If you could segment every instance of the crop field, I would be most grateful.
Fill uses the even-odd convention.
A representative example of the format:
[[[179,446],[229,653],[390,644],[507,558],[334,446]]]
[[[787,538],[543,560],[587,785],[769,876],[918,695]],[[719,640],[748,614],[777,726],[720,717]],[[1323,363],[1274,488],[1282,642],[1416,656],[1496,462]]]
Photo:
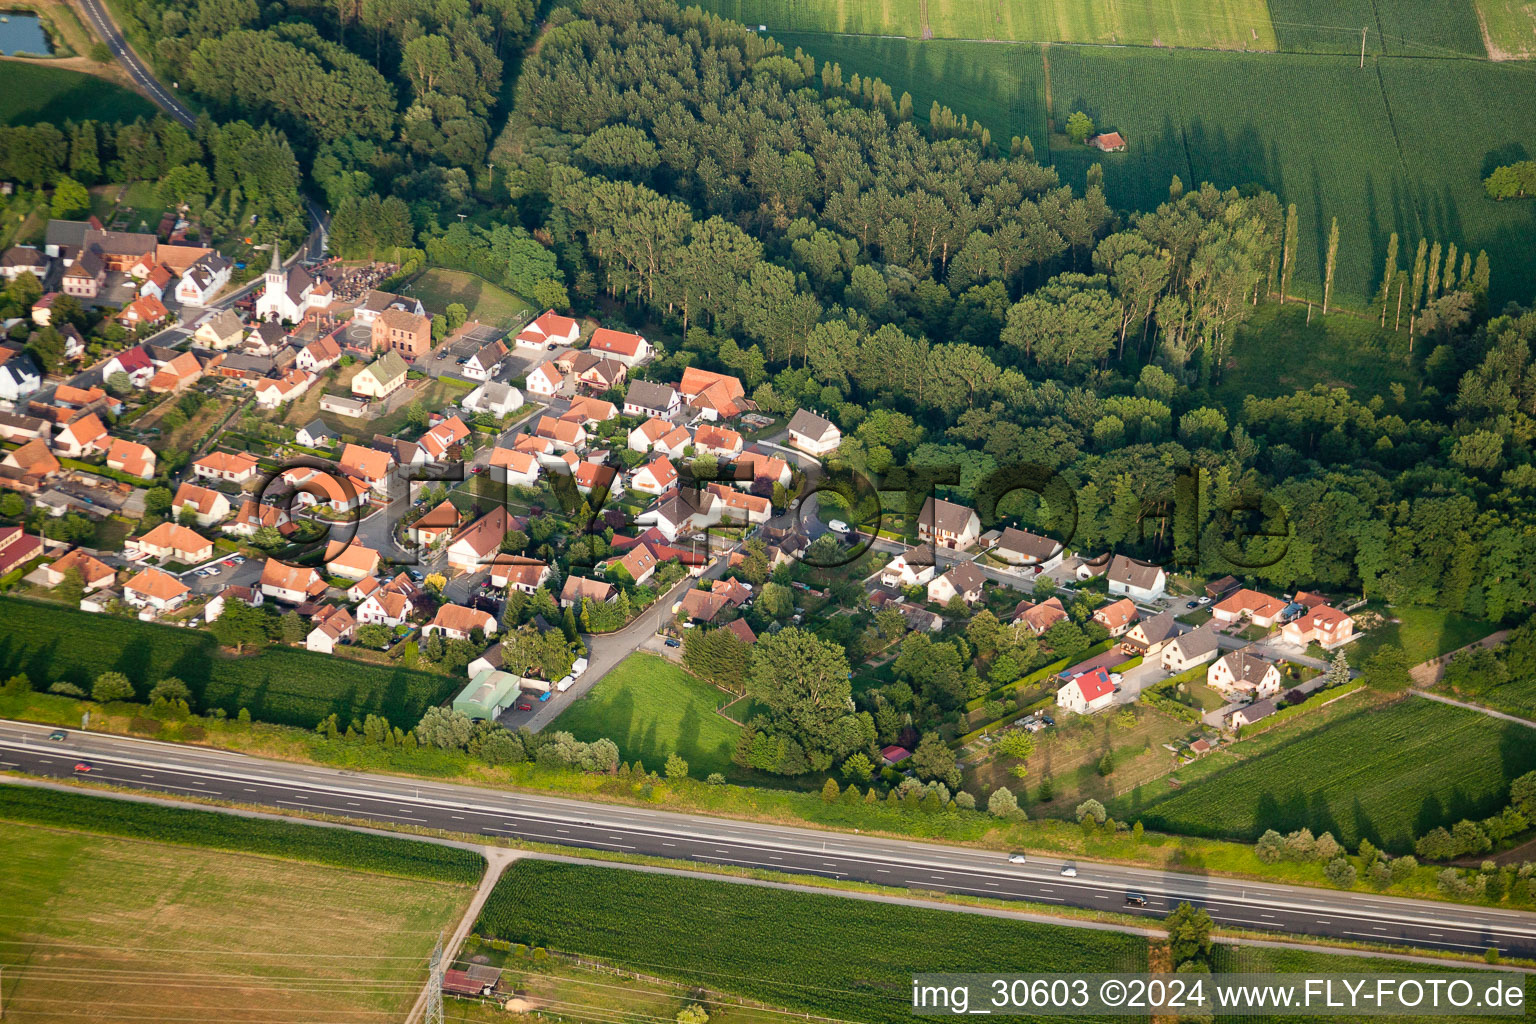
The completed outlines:
[[[1362,837],[1396,853],[1411,850],[1412,838],[1436,826],[1487,816],[1505,806],[1510,780],[1536,767],[1536,749],[1525,727],[1419,698],[1405,698],[1401,702],[1339,718],[1326,728],[1286,735],[1282,743],[1258,741],[1260,752],[1229,769],[1185,787],[1164,799],[1126,812],[1149,827],[1184,834],[1252,840],[1269,827],[1286,833],[1305,826],[1317,833],[1328,831],[1352,849]],[[1231,752],[1244,755],[1243,743]]]
[[[731,759],[740,731],[733,723],[714,713],[722,693],[666,659],[647,654],[631,654],[588,693],[560,715],[548,729],[568,731],[584,742],[605,737],[617,743],[623,761],[641,760],[648,769],[660,771],[667,757],[675,751],[690,763],[690,776],[700,779],[715,771],[733,777],[745,774]]]
[[[368,713],[380,714],[404,729],[415,725],[427,708],[443,701],[461,684],[447,676],[361,663],[290,648],[274,648],[244,657],[224,657],[209,633],[99,615],[11,599],[0,599],[0,676],[24,672],[39,691],[56,681],[68,681],[86,689],[101,672],[122,671],[143,695],[158,680],[172,675],[188,683],[199,709],[222,708],[232,717],[243,707],[257,720],[309,728],[334,711],[345,722]]]
[[[1268,0],[1280,50],[1359,54],[1362,28],[1366,28],[1366,53],[1416,57],[1437,56],[1486,56],[1474,0]]]
[[[0,820],[70,829],[88,821],[90,831],[127,838],[275,856],[370,872],[469,885],[479,880],[485,866],[483,858],[472,851],[426,842],[288,822],[240,817],[213,811],[142,804],[82,793],[16,786],[0,786]]]
[[[61,127],[66,120],[79,120],[88,117],[104,122],[130,121],[138,117],[149,117],[155,113],[155,107],[140,95],[118,85],[84,73],[18,61],[3,61],[0,66],[6,85],[0,92],[0,125],[29,124],[46,121]]]
[[[1477,14],[1488,55],[1496,60],[1517,59],[1529,59],[1536,56],[1536,7],[1525,0],[1476,0]]]
[[[1346,973],[1369,974],[1422,974],[1429,970],[1423,963],[1406,960],[1324,953],[1305,949],[1217,944],[1212,952],[1213,971],[1221,973],[1269,973],[1320,974]],[[1434,1017],[1435,1021],[1447,1024],[1472,1024],[1489,1021],[1487,1016],[1444,1015]],[[1283,1019],[1300,1024],[1338,1024],[1338,1016],[1287,1016]],[[1423,1016],[1372,1016],[1370,1020],[1384,1024],[1404,1024],[1429,1020]],[[1229,1015],[1223,1019],[1238,1024],[1251,1024],[1277,1019],[1271,1015]],[[1526,975],[1526,1002],[1536,995],[1536,976]],[[1445,968],[1444,973],[1461,973],[1454,968]],[[1470,964],[1466,970],[1476,971]]]
[[[0,822],[0,859],[5,865],[6,910],[0,918],[0,966],[4,967],[6,1021],[46,1021],[58,1019],[228,1021],[324,1020],[340,1023],[403,1019],[425,980],[427,960],[440,929],[451,927],[469,900],[473,888],[250,854],[112,837],[42,826]]]
[[[1148,966],[1145,940],[1136,936],[895,905],[703,879],[527,860],[511,866],[490,895],[475,929],[482,935],[597,957],[612,963],[794,1009],[866,1022],[909,1021],[911,973],[921,971],[995,971],[999,955],[1037,971],[1140,971]]]
[[[775,38],[782,30],[941,39],[1100,43],[1258,50],[1275,50],[1276,38],[1264,0],[1191,0],[1178,4],[1154,4],[1133,0],[702,0],[704,8],[749,25],[764,25]]]
[[[780,43],[841,64],[844,73],[877,74],[897,92],[910,91],[920,116],[934,100],[983,123],[1002,146],[1013,135],[1029,135],[1039,156],[1079,190],[1090,165],[1101,164],[1109,200],[1117,207],[1146,210],[1167,198],[1168,183],[1177,174],[1188,188],[1208,180],[1222,187],[1261,184],[1297,207],[1303,241],[1291,292],[1320,300],[1329,223],[1338,216],[1341,235],[1334,297],[1363,309],[1378,292],[1389,234],[1399,232],[1405,270],[1421,235],[1491,256],[1493,306],[1531,299],[1536,250],[1526,242],[1536,230],[1536,203],[1495,203],[1482,196],[1482,180],[1494,165],[1525,157],[1532,143],[1526,110],[1536,109],[1536,77],[1528,66],[1463,60],[1372,58],[1363,70],[1348,55],[1292,54],[1247,55],[1209,51],[1062,46],[1038,47],[775,32]],[[1111,155],[1067,144],[1061,135],[1047,148],[1045,97],[1058,130],[1072,111],[1085,110],[1100,128],[1119,130],[1128,140],[1128,151]],[[1295,19],[1334,25],[1321,15]]]

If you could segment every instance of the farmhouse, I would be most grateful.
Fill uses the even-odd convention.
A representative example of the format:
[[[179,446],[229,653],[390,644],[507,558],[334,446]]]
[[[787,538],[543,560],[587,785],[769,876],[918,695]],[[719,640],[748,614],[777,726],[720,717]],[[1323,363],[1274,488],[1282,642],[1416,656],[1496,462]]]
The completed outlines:
[[[1114,703],[1115,692],[1113,683],[1106,668],[1099,667],[1077,676],[1058,689],[1056,705],[1081,715],[1092,714]]]
[[[1103,152],[1123,152],[1126,148],[1126,142],[1120,133],[1112,131],[1098,134],[1089,139],[1089,145]]]

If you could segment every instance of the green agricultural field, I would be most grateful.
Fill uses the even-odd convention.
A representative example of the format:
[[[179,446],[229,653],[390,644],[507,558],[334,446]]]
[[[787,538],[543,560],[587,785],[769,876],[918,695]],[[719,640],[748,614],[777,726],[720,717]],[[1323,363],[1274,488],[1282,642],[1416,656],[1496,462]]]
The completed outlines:
[[[587,955],[640,970],[785,1007],[874,1024],[910,1020],[911,974],[924,971],[996,971],[1000,958],[1036,971],[1141,971],[1147,969],[1146,939],[1114,932],[1079,929],[694,878],[528,860],[512,865],[493,891],[475,928],[482,935]]]
[[[400,289],[401,293],[418,298],[430,313],[442,313],[450,303],[461,303],[468,310],[470,318],[501,327],[510,327],[516,315],[533,313],[531,302],[478,276],[465,272],[434,268],[425,271]]]
[[[1125,44],[1253,50],[1275,50],[1276,36],[1264,0],[1194,0],[1178,4],[1154,4],[1131,0],[703,0],[704,8],[749,25],[763,25],[776,36],[783,31],[947,39]]]
[[[361,663],[290,648],[275,647],[254,655],[230,657],[220,654],[210,633],[100,615],[13,599],[0,599],[0,677],[24,672],[38,690],[60,680],[87,688],[102,671],[124,672],[143,696],[156,681],[171,675],[188,683],[199,709],[223,708],[231,717],[244,707],[258,720],[309,728],[334,711],[345,722],[368,713],[380,714],[404,729],[415,725],[427,708],[446,700],[462,683],[446,676]]]
[[[1039,156],[1079,189],[1091,164],[1101,164],[1109,200],[1117,207],[1145,210],[1164,200],[1174,174],[1188,187],[1209,180],[1222,187],[1261,185],[1297,205],[1303,240],[1291,292],[1320,300],[1329,224],[1338,216],[1341,232],[1334,296],[1345,305],[1364,309],[1378,292],[1389,235],[1400,233],[1403,269],[1408,269],[1420,235],[1491,255],[1493,305],[1530,300],[1536,253],[1526,240],[1536,233],[1536,204],[1487,201],[1480,183],[1492,167],[1524,155],[1532,140],[1524,111],[1536,108],[1536,78],[1525,65],[1372,56],[1363,70],[1346,54],[1243,54],[1208,51],[1066,46],[1033,47],[775,32],[780,43],[841,64],[845,78],[854,72],[881,77],[897,92],[910,91],[920,116],[934,100],[983,123],[1001,146],[1013,135],[1029,135]],[[1127,137],[1128,151],[1111,155],[1071,145],[1059,134],[1048,149],[1044,116],[1047,105],[1058,129],[1073,110],[1086,111],[1100,128],[1117,130]],[[1331,24],[1319,15],[1292,20]]]
[[[1338,973],[1373,974],[1423,974],[1430,971],[1438,973],[1443,969],[1408,960],[1336,954],[1279,946],[1236,946],[1217,944],[1212,953],[1213,971],[1223,973],[1333,974]],[[1282,1019],[1297,1024],[1336,1024],[1341,1018],[1332,1015],[1288,1016]],[[1445,1015],[1432,1018],[1445,1024],[1484,1024],[1491,1019],[1486,1016]],[[1403,1024],[1431,1020],[1424,1016],[1372,1016],[1369,1020],[1383,1024]],[[1278,1019],[1270,1015],[1231,1015],[1223,1018],[1236,1024],[1252,1024]],[[1531,975],[1525,975],[1527,1004],[1536,993],[1536,983]],[[1465,970],[1475,971],[1477,967],[1470,965]],[[1452,967],[1446,973],[1460,973]]]
[[[1361,47],[1361,29],[1366,28],[1366,53],[1418,57],[1449,56],[1486,56],[1473,0],[1302,0],[1268,0],[1280,50],[1358,55]]]
[[[548,730],[566,730],[584,742],[605,737],[615,741],[625,762],[640,759],[649,770],[660,770],[669,754],[676,752],[689,762],[691,776],[701,779],[715,771],[734,778],[745,774],[731,759],[740,731],[736,725],[715,713],[721,692],[665,659],[649,654],[632,654],[557,718]]]
[[[4,89],[0,89],[0,124],[29,124],[45,121],[61,127],[66,120],[79,120],[89,117],[103,122],[130,121],[138,117],[150,117],[156,112],[153,104],[136,93],[102,79],[79,72],[18,61],[3,61]]]
[[[1536,767],[1536,750],[1527,728],[1420,698],[1407,698],[1386,707],[1370,708],[1334,721],[1329,727],[1287,736],[1280,743],[1257,741],[1260,749],[1232,768],[1182,788],[1166,798],[1125,810],[1150,828],[1183,834],[1251,840],[1270,827],[1284,833],[1305,826],[1317,833],[1328,831],[1352,849],[1363,836],[1396,853],[1411,849],[1412,839],[1433,827],[1490,815],[1506,804],[1510,780]],[[1231,752],[1239,756],[1250,752],[1241,744]]]
[[[88,834],[90,819],[79,819],[70,829],[0,822],[0,859],[5,865],[6,912],[0,918],[0,965],[4,968],[6,1020],[50,1020],[65,1016],[102,1020],[399,1020],[405,1017],[427,976],[426,963],[440,930],[451,928],[470,899],[472,887],[236,852]]]
[[[1525,0],[1476,0],[1477,15],[1483,34],[1484,43],[1489,55],[1497,60],[1518,59],[1529,59],[1536,56],[1536,7]]]

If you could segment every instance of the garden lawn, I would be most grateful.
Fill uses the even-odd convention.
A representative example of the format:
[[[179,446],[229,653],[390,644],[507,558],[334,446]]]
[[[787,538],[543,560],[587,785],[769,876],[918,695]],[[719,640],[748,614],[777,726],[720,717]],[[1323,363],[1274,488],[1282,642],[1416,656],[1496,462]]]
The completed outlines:
[[[1231,768],[1188,785],[1163,798],[1124,808],[1120,812],[1143,821],[1147,827],[1184,834],[1252,840],[1268,828],[1285,833],[1305,826],[1317,833],[1328,831],[1351,849],[1364,837],[1393,852],[1409,852],[1414,838],[1437,826],[1494,814],[1506,804],[1510,780],[1536,768],[1536,747],[1527,728],[1420,698],[1411,697],[1335,718],[1325,727],[1265,734],[1230,751],[1246,760]]]
[[[56,1018],[61,1012],[98,1019],[122,1019],[171,1010],[189,1020],[244,1020],[255,1007],[276,1019],[402,1019],[426,978],[426,962],[440,929],[451,928],[472,894],[469,887],[264,857],[0,822],[0,858],[5,864],[7,912],[0,919],[0,962],[5,968],[7,1020]]]
[[[115,84],[85,73],[18,61],[4,61],[2,65],[5,86],[0,92],[0,125],[30,124],[45,121],[61,128],[66,120],[130,121],[136,118],[152,116],[156,111],[151,103],[136,93]]]
[[[517,317],[533,315],[532,303],[497,285],[470,273],[433,267],[423,272],[400,289],[401,293],[418,298],[431,314],[442,313],[450,303],[457,302],[465,306],[471,319],[477,319],[486,324],[509,328]]]
[[[104,671],[119,671],[128,676],[142,699],[157,680],[174,675],[189,685],[198,711],[222,708],[232,717],[245,707],[256,720],[309,728],[333,712],[345,723],[373,712],[402,728],[412,728],[427,708],[446,700],[463,682],[446,676],[362,663],[290,648],[272,647],[258,654],[235,657],[223,655],[209,633],[7,598],[0,600],[0,678],[24,672],[39,691],[55,681],[70,682],[88,691],[93,680]]]
[[[699,780],[716,771],[734,779],[751,775],[731,762],[740,728],[714,712],[721,692],[664,658],[648,654],[632,654],[602,679],[591,691],[564,711],[546,731],[568,731],[584,742],[606,737],[617,743],[622,761],[641,760],[647,769],[661,771],[669,754],[676,752],[690,763],[689,775]]]
[[[1475,642],[1495,631],[1496,626],[1458,614],[1421,606],[1394,606],[1385,610],[1383,614],[1394,620],[1372,630],[1344,649],[1352,665],[1362,666],[1367,658],[1383,645],[1394,644],[1402,648],[1410,666],[1450,652]]]
[[[876,1024],[911,1020],[911,975],[919,971],[995,971],[1000,955],[1033,971],[1144,971],[1148,963],[1144,937],[897,905],[696,878],[527,860],[514,864],[495,887],[475,928],[479,934],[598,958],[638,970],[798,1010]]]

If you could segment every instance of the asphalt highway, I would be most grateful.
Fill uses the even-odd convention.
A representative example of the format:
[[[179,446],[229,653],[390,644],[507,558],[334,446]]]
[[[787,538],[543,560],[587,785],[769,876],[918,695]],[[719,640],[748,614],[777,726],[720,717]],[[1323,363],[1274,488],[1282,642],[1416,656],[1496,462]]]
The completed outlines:
[[[1536,914],[1256,882],[1029,855],[1026,864],[1011,864],[1004,853],[730,820],[271,761],[220,751],[70,730],[62,741],[50,741],[48,727],[0,721],[0,770],[54,778],[79,778],[159,793],[212,798],[287,811],[302,810],[376,823],[406,824],[477,835],[507,837],[557,845],[733,865],[1058,906],[1078,907],[1158,918],[1184,900],[1205,908],[1220,925],[1468,953],[1495,946],[1508,955],[1536,958]],[[1146,906],[1128,904],[1131,893],[1145,898]],[[1078,870],[1075,878],[1060,874],[1069,863]],[[91,772],[76,772],[79,763],[90,764]]]

